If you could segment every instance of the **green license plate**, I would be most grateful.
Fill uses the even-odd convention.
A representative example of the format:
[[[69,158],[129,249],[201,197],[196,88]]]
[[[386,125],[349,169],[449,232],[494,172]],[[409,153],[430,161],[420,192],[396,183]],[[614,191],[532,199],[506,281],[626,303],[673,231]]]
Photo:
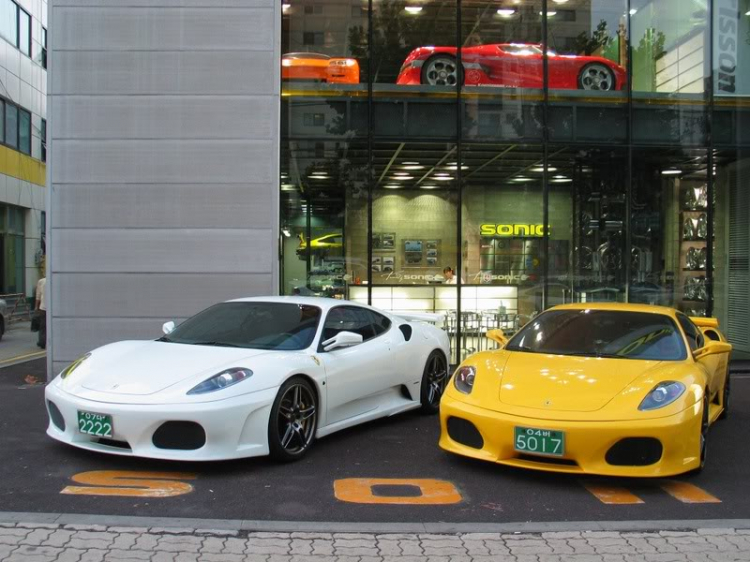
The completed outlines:
[[[113,428],[112,417],[109,415],[95,413],[82,411],[78,411],[78,426],[81,433],[93,436],[111,438],[113,435]]]
[[[546,430],[542,429],[519,427],[515,427],[514,446],[516,451],[528,453],[556,456],[563,456],[565,449],[565,434],[561,431]]]

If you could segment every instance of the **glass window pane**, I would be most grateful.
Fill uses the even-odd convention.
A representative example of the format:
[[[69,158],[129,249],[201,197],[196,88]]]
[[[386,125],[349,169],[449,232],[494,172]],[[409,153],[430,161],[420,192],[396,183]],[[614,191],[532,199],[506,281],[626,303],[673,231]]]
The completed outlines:
[[[12,147],[17,148],[18,144],[18,108],[10,104],[6,104],[5,111],[5,128],[6,132],[5,139],[7,144]]]
[[[19,19],[18,23],[19,33],[19,39],[18,46],[22,53],[29,55],[31,54],[31,19],[28,13],[20,9],[19,8]]]
[[[41,144],[41,160],[46,163],[47,147],[47,124],[46,119],[41,119],[41,132],[40,136]]]
[[[10,0],[0,0],[0,34],[13,45],[18,45],[18,30],[17,26],[18,8],[16,4]]]
[[[633,137],[638,142],[702,146],[706,143],[707,127],[707,110],[705,86],[708,82],[710,66],[707,59],[709,52],[709,0],[631,0],[631,33],[634,102],[633,121]]]
[[[5,142],[5,105],[6,105],[4,101],[0,100],[0,142]]]
[[[19,113],[19,150],[27,154],[31,154],[31,117],[30,113],[20,108]]]

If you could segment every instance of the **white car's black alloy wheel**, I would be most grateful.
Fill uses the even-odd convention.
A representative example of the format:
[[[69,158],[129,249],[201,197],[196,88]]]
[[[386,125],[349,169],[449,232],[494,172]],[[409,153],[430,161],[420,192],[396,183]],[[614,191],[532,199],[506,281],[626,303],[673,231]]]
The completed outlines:
[[[434,351],[428,358],[423,375],[421,390],[421,396],[422,410],[427,413],[436,413],[439,409],[439,403],[446,386],[448,379],[448,371],[446,359],[442,353],[438,351]]]
[[[272,409],[269,430],[269,446],[272,456],[280,460],[295,460],[302,457],[309,448],[314,438],[317,425],[317,402],[315,392],[308,381],[300,377],[289,379],[280,389]]]

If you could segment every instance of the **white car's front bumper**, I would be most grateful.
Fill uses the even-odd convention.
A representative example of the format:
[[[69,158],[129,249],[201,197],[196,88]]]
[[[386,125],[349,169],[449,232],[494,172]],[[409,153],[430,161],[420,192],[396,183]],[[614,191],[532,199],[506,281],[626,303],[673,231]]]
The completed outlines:
[[[50,415],[50,402],[54,403],[64,420],[64,428],[58,427],[51,415],[47,434],[60,441],[80,448],[112,454],[160,459],[199,461],[221,460],[264,455],[269,453],[267,436],[270,411],[276,395],[276,389],[270,389],[220,401],[188,404],[143,405],[121,404],[82,399],[65,392],[54,382],[47,386],[45,394],[47,410]],[[205,444],[199,448],[189,450],[157,447],[153,441],[154,434],[165,422],[197,422],[205,432]],[[108,441],[79,432],[78,411],[112,415],[113,435]]]

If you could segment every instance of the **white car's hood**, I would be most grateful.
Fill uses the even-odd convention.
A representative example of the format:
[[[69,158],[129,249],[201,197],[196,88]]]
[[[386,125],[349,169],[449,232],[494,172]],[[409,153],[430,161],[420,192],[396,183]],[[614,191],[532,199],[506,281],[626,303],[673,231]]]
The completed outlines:
[[[88,390],[110,394],[141,396],[157,393],[171,386],[202,375],[208,378],[228,368],[243,366],[245,360],[259,356],[274,353],[273,351],[199,345],[188,345],[151,341],[125,341],[103,347],[93,352],[91,357],[72,376],[78,379],[79,386]]]

